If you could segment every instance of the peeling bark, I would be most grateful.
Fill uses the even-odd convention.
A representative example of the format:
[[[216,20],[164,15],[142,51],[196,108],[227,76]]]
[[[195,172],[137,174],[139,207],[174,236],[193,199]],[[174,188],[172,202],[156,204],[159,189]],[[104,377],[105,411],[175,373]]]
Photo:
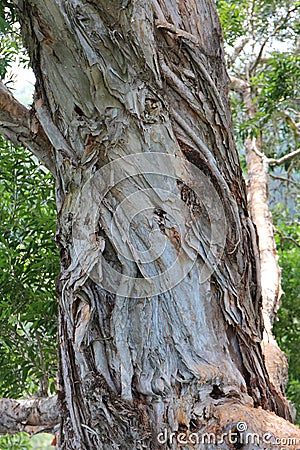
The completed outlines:
[[[230,411],[234,420],[244,411],[256,432],[261,434],[266,429],[264,419],[275,413],[286,419],[291,418],[288,402],[269,377],[262,350],[264,325],[260,280],[260,264],[255,230],[248,213],[245,189],[233,137],[220,25],[213,2],[209,0],[98,1],[70,0],[19,0],[18,5],[24,39],[28,47],[36,77],[35,107],[45,132],[55,149],[59,217],[56,237],[61,256],[59,327],[60,390],[59,395],[62,420],[58,441],[58,449],[104,449],[179,448],[177,443],[159,445],[158,433],[205,432],[219,423],[221,433],[229,426],[223,411]],[[196,449],[216,447],[200,443]],[[233,448],[225,442],[219,449]],[[182,448],[196,448],[187,442]]]
[[[29,110],[15,99],[3,83],[0,80],[0,132],[15,145],[27,147],[50,172],[55,176],[56,172],[52,145],[48,140],[42,127],[37,119],[33,110]]]
[[[20,432],[26,432],[30,434],[34,434],[40,432],[46,432],[53,433],[60,421],[58,408],[57,407],[57,396],[47,398],[25,399],[18,400],[6,399],[0,399],[0,434],[12,434]]]

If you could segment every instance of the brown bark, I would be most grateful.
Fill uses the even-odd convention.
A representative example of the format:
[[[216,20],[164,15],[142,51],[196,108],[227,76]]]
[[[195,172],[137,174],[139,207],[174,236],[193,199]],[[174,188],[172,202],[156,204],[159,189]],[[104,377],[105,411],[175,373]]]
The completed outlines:
[[[12,434],[20,432],[26,432],[30,434],[34,434],[40,432],[46,432],[53,433],[60,421],[57,405],[57,396],[47,398],[23,399],[19,400],[5,399],[0,399],[0,434]]]
[[[61,426],[58,449],[105,449],[178,448],[178,443],[158,445],[158,433],[204,433],[219,425],[218,432],[223,433],[229,426],[224,410],[232,420],[247,418],[249,427],[261,435],[274,416],[268,409],[287,419],[291,418],[288,404],[282,392],[270,381],[262,351],[263,323],[258,252],[255,231],[248,213],[244,184],[234,143],[227,93],[227,78],[221,44],[220,24],[212,1],[134,0],[130,1],[46,1],[26,0],[19,3],[23,34],[28,46],[37,80],[35,102],[40,122],[55,150],[59,210],[57,240],[61,255],[59,330]],[[273,419],[291,433],[298,437],[296,429],[282,419]],[[181,448],[213,448],[204,443],[186,443]],[[231,442],[224,442],[218,448],[233,449]]]
[[[15,99],[4,84],[0,80],[0,132],[8,139],[16,145],[22,145],[26,147],[38,158],[41,163],[47,167],[54,176],[56,175],[55,163],[52,146],[33,111],[34,110],[29,110]]]

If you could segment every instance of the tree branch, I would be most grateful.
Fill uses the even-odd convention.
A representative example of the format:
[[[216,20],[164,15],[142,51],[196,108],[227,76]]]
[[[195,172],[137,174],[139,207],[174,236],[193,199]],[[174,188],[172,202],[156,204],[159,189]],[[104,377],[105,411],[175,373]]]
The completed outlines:
[[[276,27],[272,33],[266,37],[261,46],[260,50],[256,59],[252,65],[250,69],[250,74],[253,74],[262,57],[265,47],[271,38],[275,36],[280,29],[287,23],[289,19],[291,14],[297,10],[297,7],[288,10],[286,14],[282,20]]]
[[[298,149],[278,159],[270,158],[266,157],[266,155],[257,149],[255,145],[252,145],[252,149],[259,157],[263,158],[265,163],[270,166],[279,166],[292,159],[296,158],[300,153],[300,149]]]
[[[269,176],[273,179],[288,183],[292,184],[298,187],[300,187],[300,182],[295,181],[289,178],[284,177],[277,175],[275,175],[271,173],[269,173]]]
[[[25,147],[31,151],[38,159],[42,164],[46,166],[51,173],[56,176],[54,153],[53,148],[50,142],[42,128],[35,114],[33,109],[29,110],[17,100],[13,96],[5,85],[0,80],[0,132],[15,145],[20,145]]]
[[[289,236],[287,236],[281,235],[279,232],[280,238],[280,240],[287,240],[291,242],[296,246],[299,248],[300,248],[300,244],[294,239]]]
[[[294,133],[296,139],[297,139],[300,133],[300,123],[296,123],[291,116],[287,112],[283,111],[278,111],[277,114],[280,117],[284,118],[289,126],[291,127]],[[297,113],[290,108],[288,109],[293,111],[291,112]]]
[[[242,94],[244,94],[248,86],[249,86],[247,82],[239,78],[232,76],[230,76],[230,78],[229,89],[233,90]]]
[[[243,50],[245,46],[249,41],[250,40],[249,37],[245,37],[238,46],[235,47],[232,55],[228,57],[227,66],[230,67],[233,65],[240,54]]]
[[[273,166],[277,166],[281,165],[290,160],[295,158],[296,157],[300,154],[300,149],[298,149],[278,159],[268,158],[267,161],[269,165]]]
[[[55,426],[59,424],[60,420],[57,404],[57,396],[45,398],[27,399],[16,400],[1,398],[0,401],[0,434],[14,434],[20,432],[25,432],[32,434],[39,432],[46,431],[50,433],[55,433]]]

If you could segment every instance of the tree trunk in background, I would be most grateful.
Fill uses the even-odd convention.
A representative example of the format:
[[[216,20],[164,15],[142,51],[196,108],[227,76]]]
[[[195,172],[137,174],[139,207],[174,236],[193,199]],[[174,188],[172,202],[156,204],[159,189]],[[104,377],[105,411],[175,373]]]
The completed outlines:
[[[275,389],[285,391],[286,386],[288,379],[288,366],[286,358],[284,354],[280,349],[273,335],[272,330],[273,325],[280,303],[282,293],[281,284],[281,274],[276,251],[273,222],[271,212],[269,208],[269,171],[268,158],[262,153],[261,136],[257,137],[249,135],[245,142],[248,174],[248,198],[250,215],[256,227],[258,238],[258,244],[260,263],[260,274],[262,294],[262,311],[264,327],[263,333],[262,348],[265,362],[271,383],[274,385]],[[255,90],[250,86],[250,80],[248,75],[248,82],[242,90],[244,103],[249,119],[253,119],[257,111],[255,100],[256,94]]]
[[[23,35],[37,80],[32,116],[37,117],[54,149],[58,213],[57,241],[61,255],[59,332],[60,384],[59,397],[62,421],[58,442],[58,449],[136,449],[177,448],[180,432],[188,437],[181,448],[216,448],[216,444],[195,443],[187,436],[202,436],[204,432],[235,433],[239,439],[235,446],[227,440],[218,444],[218,449],[240,448],[246,424],[249,432],[264,434],[270,431],[277,436],[300,436],[295,427],[265,410],[272,411],[283,418],[290,419],[289,407],[282,390],[269,379],[261,348],[263,325],[258,251],[255,231],[248,213],[244,185],[234,141],[227,92],[227,78],[221,45],[221,28],[212,0],[95,1],[71,0],[18,0]],[[264,441],[263,448],[281,448]]]

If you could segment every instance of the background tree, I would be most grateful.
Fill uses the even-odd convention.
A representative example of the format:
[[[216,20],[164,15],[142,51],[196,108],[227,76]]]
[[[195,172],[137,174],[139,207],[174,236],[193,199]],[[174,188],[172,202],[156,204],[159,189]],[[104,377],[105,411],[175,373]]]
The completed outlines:
[[[297,268],[299,249],[299,216],[296,212],[299,206],[299,94],[299,1],[264,2],[246,1],[239,3],[224,0],[217,2],[224,32],[232,92],[231,97],[233,109],[236,139],[241,157],[246,160],[244,166],[250,189],[250,206],[253,218],[258,227],[261,249],[261,253],[265,252],[265,258],[262,262],[262,282],[265,287],[265,297],[275,314],[281,300],[280,281],[280,273],[276,258],[273,235],[273,224],[268,209],[269,195],[278,235],[279,253],[283,270],[283,290],[287,292],[283,300],[283,307],[278,316],[283,320],[276,324],[275,331],[282,347],[286,352],[290,360],[290,383],[288,391],[299,409],[299,396],[295,393],[299,387],[300,372],[293,358],[297,359],[297,352],[293,352],[299,342],[298,324],[300,317],[298,313],[299,286],[290,269],[294,262]],[[271,289],[268,280],[273,280]],[[273,281],[277,272],[277,283]]]
[[[37,79],[34,107],[30,113],[13,99],[5,88],[1,87],[2,131],[8,137],[29,147],[56,177],[59,220],[57,239],[61,251],[60,304],[60,403],[63,419],[59,442],[60,448],[96,448],[117,445],[127,448],[156,447],[155,437],[159,431],[198,431],[236,429],[236,421],[247,420],[250,429],[263,434],[271,417],[279,436],[297,435],[297,430],[286,422],[257,407],[261,406],[287,418],[291,417],[282,384],[270,379],[261,352],[262,331],[267,328],[265,304],[261,316],[259,264],[255,233],[248,215],[241,173],[233,141],[226,86],[226,76],[220,43],[221,32],[213,5],[168,5],[131,3],[124,5],[90,4],[38,5],[31,1],[19,4],[23,31]],[[179,285],[160,276],[175,258]],[[158,248],[145,237],[150,231],[163,240],[165,254],[157,254]],[[133,208],[142,193],[146,196],[139,211]],[[131,237],[125,227],[131,222]],[[116,207],[123,200],[125,208]],[[103,185],[112,189],[103,192]]]

